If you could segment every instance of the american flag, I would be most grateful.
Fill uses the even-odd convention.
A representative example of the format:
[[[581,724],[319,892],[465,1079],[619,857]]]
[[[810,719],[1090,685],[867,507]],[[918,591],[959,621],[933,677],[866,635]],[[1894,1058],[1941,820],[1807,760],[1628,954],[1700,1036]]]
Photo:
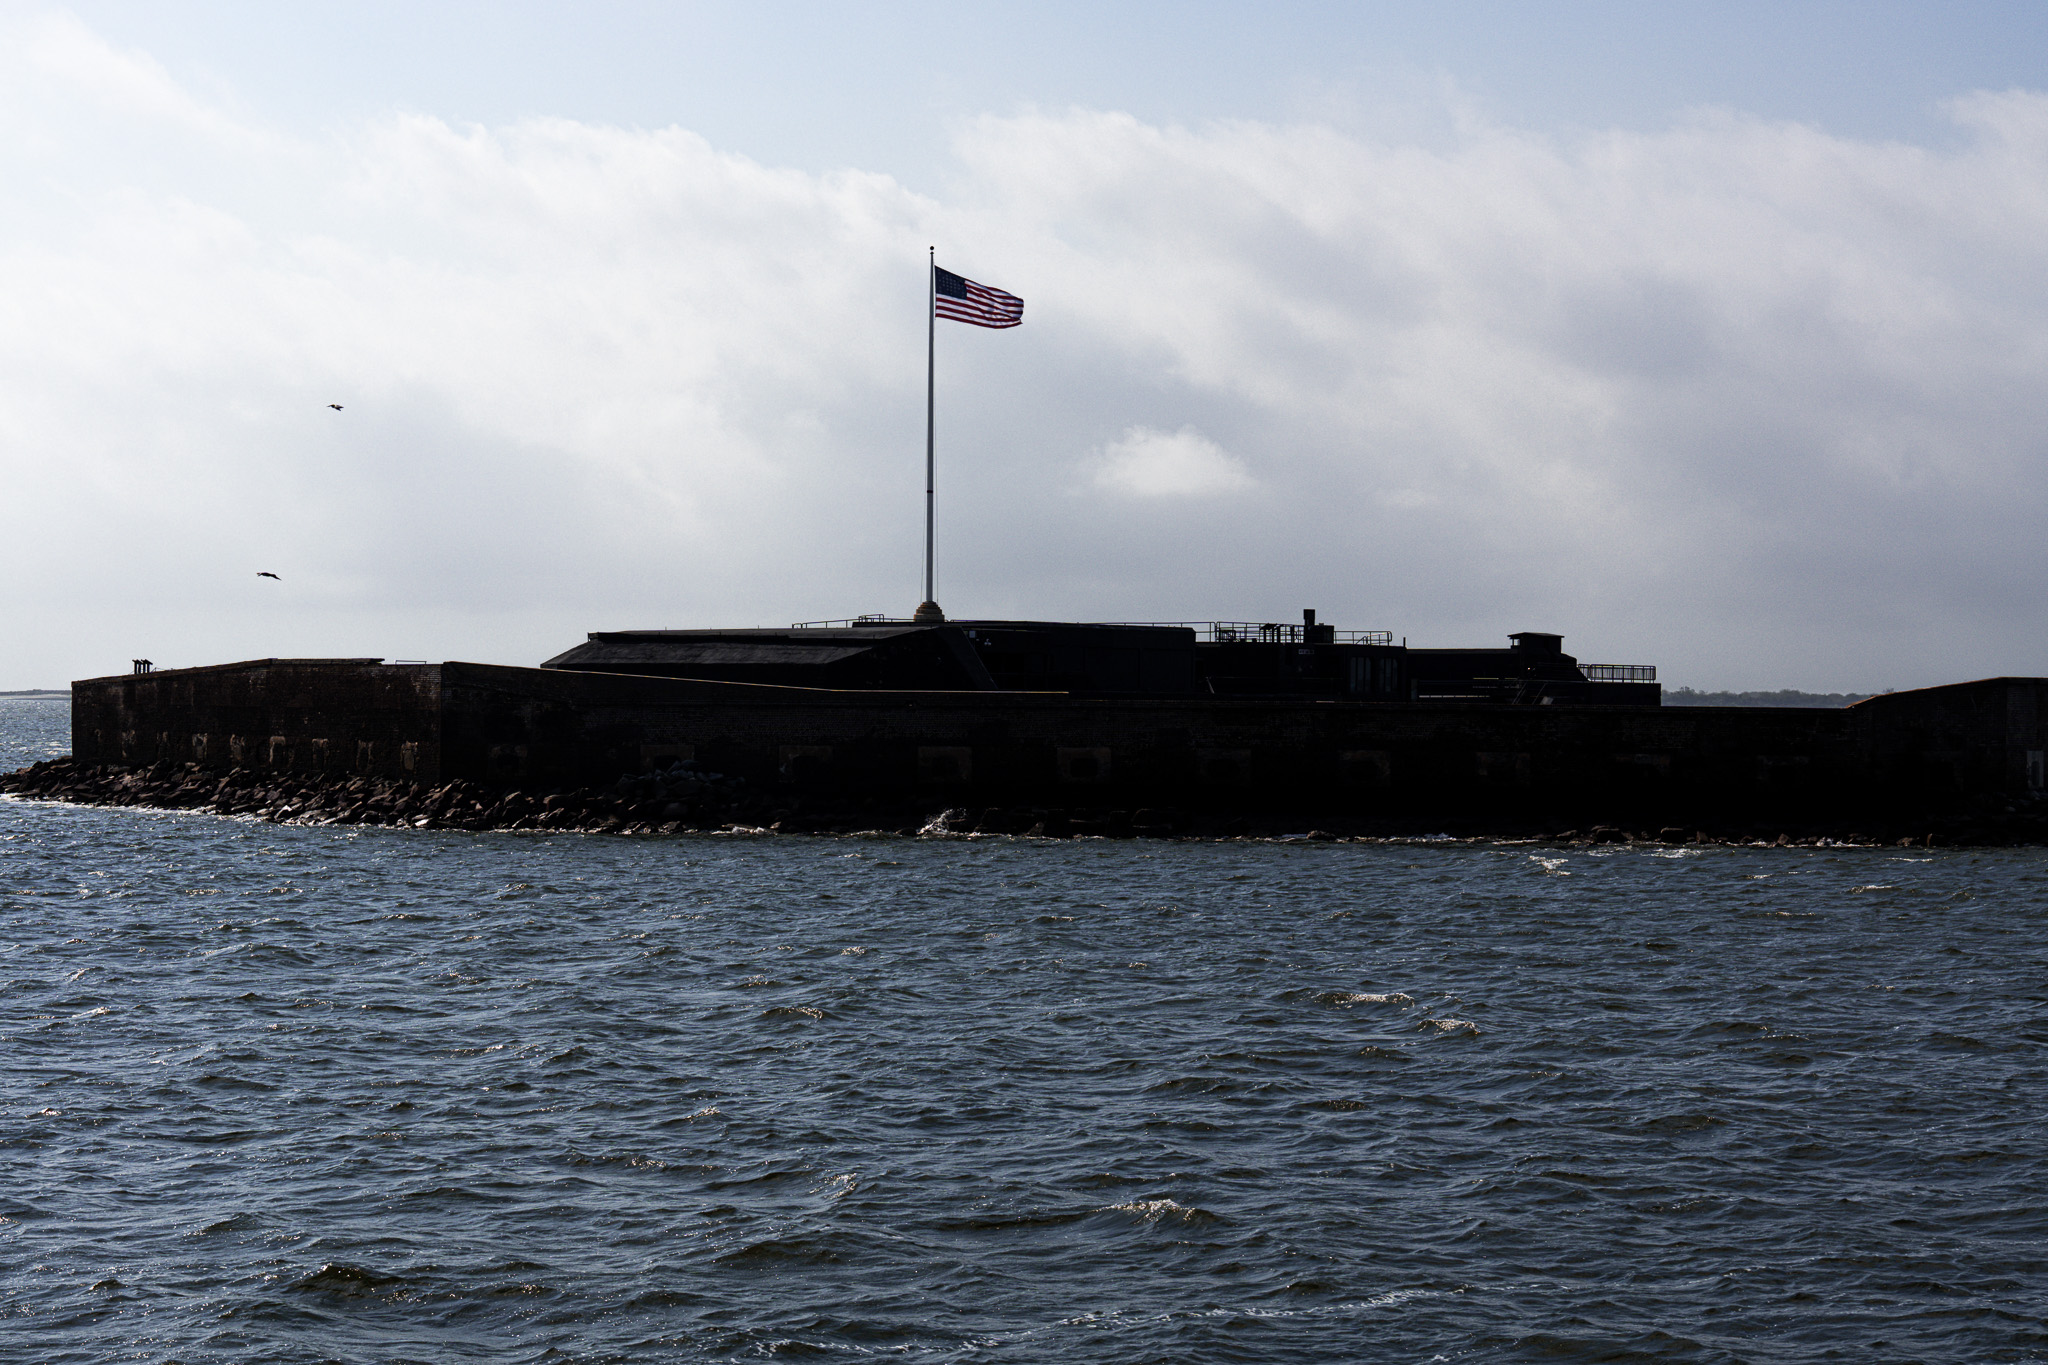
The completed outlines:
[[[989,328],[1006,328],[1021,325],[1024,303],[1022,299],[998,289],[980,284],[935,266],[935,315],[940,318],[955,320]]]

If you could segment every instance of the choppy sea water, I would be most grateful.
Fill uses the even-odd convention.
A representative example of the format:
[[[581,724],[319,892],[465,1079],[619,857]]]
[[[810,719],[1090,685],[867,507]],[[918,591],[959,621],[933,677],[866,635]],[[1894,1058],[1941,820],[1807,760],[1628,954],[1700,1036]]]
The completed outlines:
[[[28,1361],[712,1361],[753,1359],[1068,1362],[2039,1360],[2048,1356],[2048,858],[2040,851],[1775,850],[716,838],[670,840],[281,827],[193,814],[5,803],[0,816],[0,1359]],[[66,750],[62,702],[0,702],[0,769]]]

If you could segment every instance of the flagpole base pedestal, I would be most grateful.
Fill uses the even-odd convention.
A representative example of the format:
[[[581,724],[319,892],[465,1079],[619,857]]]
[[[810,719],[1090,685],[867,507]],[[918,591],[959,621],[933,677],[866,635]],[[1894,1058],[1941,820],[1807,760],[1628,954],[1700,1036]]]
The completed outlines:
[[[926,601],[918,606],[911,619],[914,624],[943,624],[946,620],[945,615],[936,602]]]

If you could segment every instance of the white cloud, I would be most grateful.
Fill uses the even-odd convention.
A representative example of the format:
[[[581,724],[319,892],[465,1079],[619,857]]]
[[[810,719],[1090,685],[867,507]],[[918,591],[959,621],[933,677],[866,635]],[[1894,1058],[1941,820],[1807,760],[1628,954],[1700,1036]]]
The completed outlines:
[[[1099,489],[1142,498],[1197,498],[1247,491],[1256,485],[1240,461],[1188,425],[1169,433],[1140,425],[1128,428],[1122,439],[1099,450],[1092,474],[1092,483]]]
[[[115,49],[70,15],[45,14],[15,19],[0,27],[0,38],[19,53],[17,76],[39,75],[75,92],[113,114],[143,121],[171,124],[182,131],[250,147],[266,140],[262,134],[243,126],[180,87],[164,68],[146,53]]]
[[[1114,112],[989,118],[964,130],[958,183],[936,199],[875,173],[799,174],[727,154],[687,130],[627,130],[546,118],[482,129],[406,115],[298,141],[216,111],[139,54],[114,53],[75,25],[0,48],[0,168],[11,188],[0,236],[0,567],[14,594],[2,688],[106,671],[139,654],[174,663],[295,652],[538,660],[602,626],[765,622],[907,609],[917,601],[922,478],[924,245],[940,242],[942,263],[1025,296],[1027,325],[1009,333],[948,326],[939,335],[940,598],[954,614],[1259,619],[1314,604],[1326,619],[1441,644],[1488,644],[1510,629],[1560,629],[1583,656],[1660,662],[1678,683],[1895,687],[1997,672],[2048,673],[2048,97],[2019,91],[1958,101],[1959,142],[1937,151],[1716,114],[1659,134],[1606,133],[1564,143],[1470,121],[1442,148],[1378,143],[1311,126],[1156,127]],[[287,571],[284,592],[253,593],[255,569]]]

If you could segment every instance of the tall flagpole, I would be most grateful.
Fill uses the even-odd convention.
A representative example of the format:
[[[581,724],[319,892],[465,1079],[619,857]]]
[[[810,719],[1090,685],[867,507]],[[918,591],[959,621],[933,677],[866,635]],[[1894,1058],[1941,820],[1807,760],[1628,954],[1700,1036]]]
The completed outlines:
[[[924,597],[912,620],[921,622],[943,622],[945,618],[935,600],[934,575],[934,484],[935,335],[936,281],[935,246],[929,249],[927,314],[928,330],[927,457],[925,500]]]

